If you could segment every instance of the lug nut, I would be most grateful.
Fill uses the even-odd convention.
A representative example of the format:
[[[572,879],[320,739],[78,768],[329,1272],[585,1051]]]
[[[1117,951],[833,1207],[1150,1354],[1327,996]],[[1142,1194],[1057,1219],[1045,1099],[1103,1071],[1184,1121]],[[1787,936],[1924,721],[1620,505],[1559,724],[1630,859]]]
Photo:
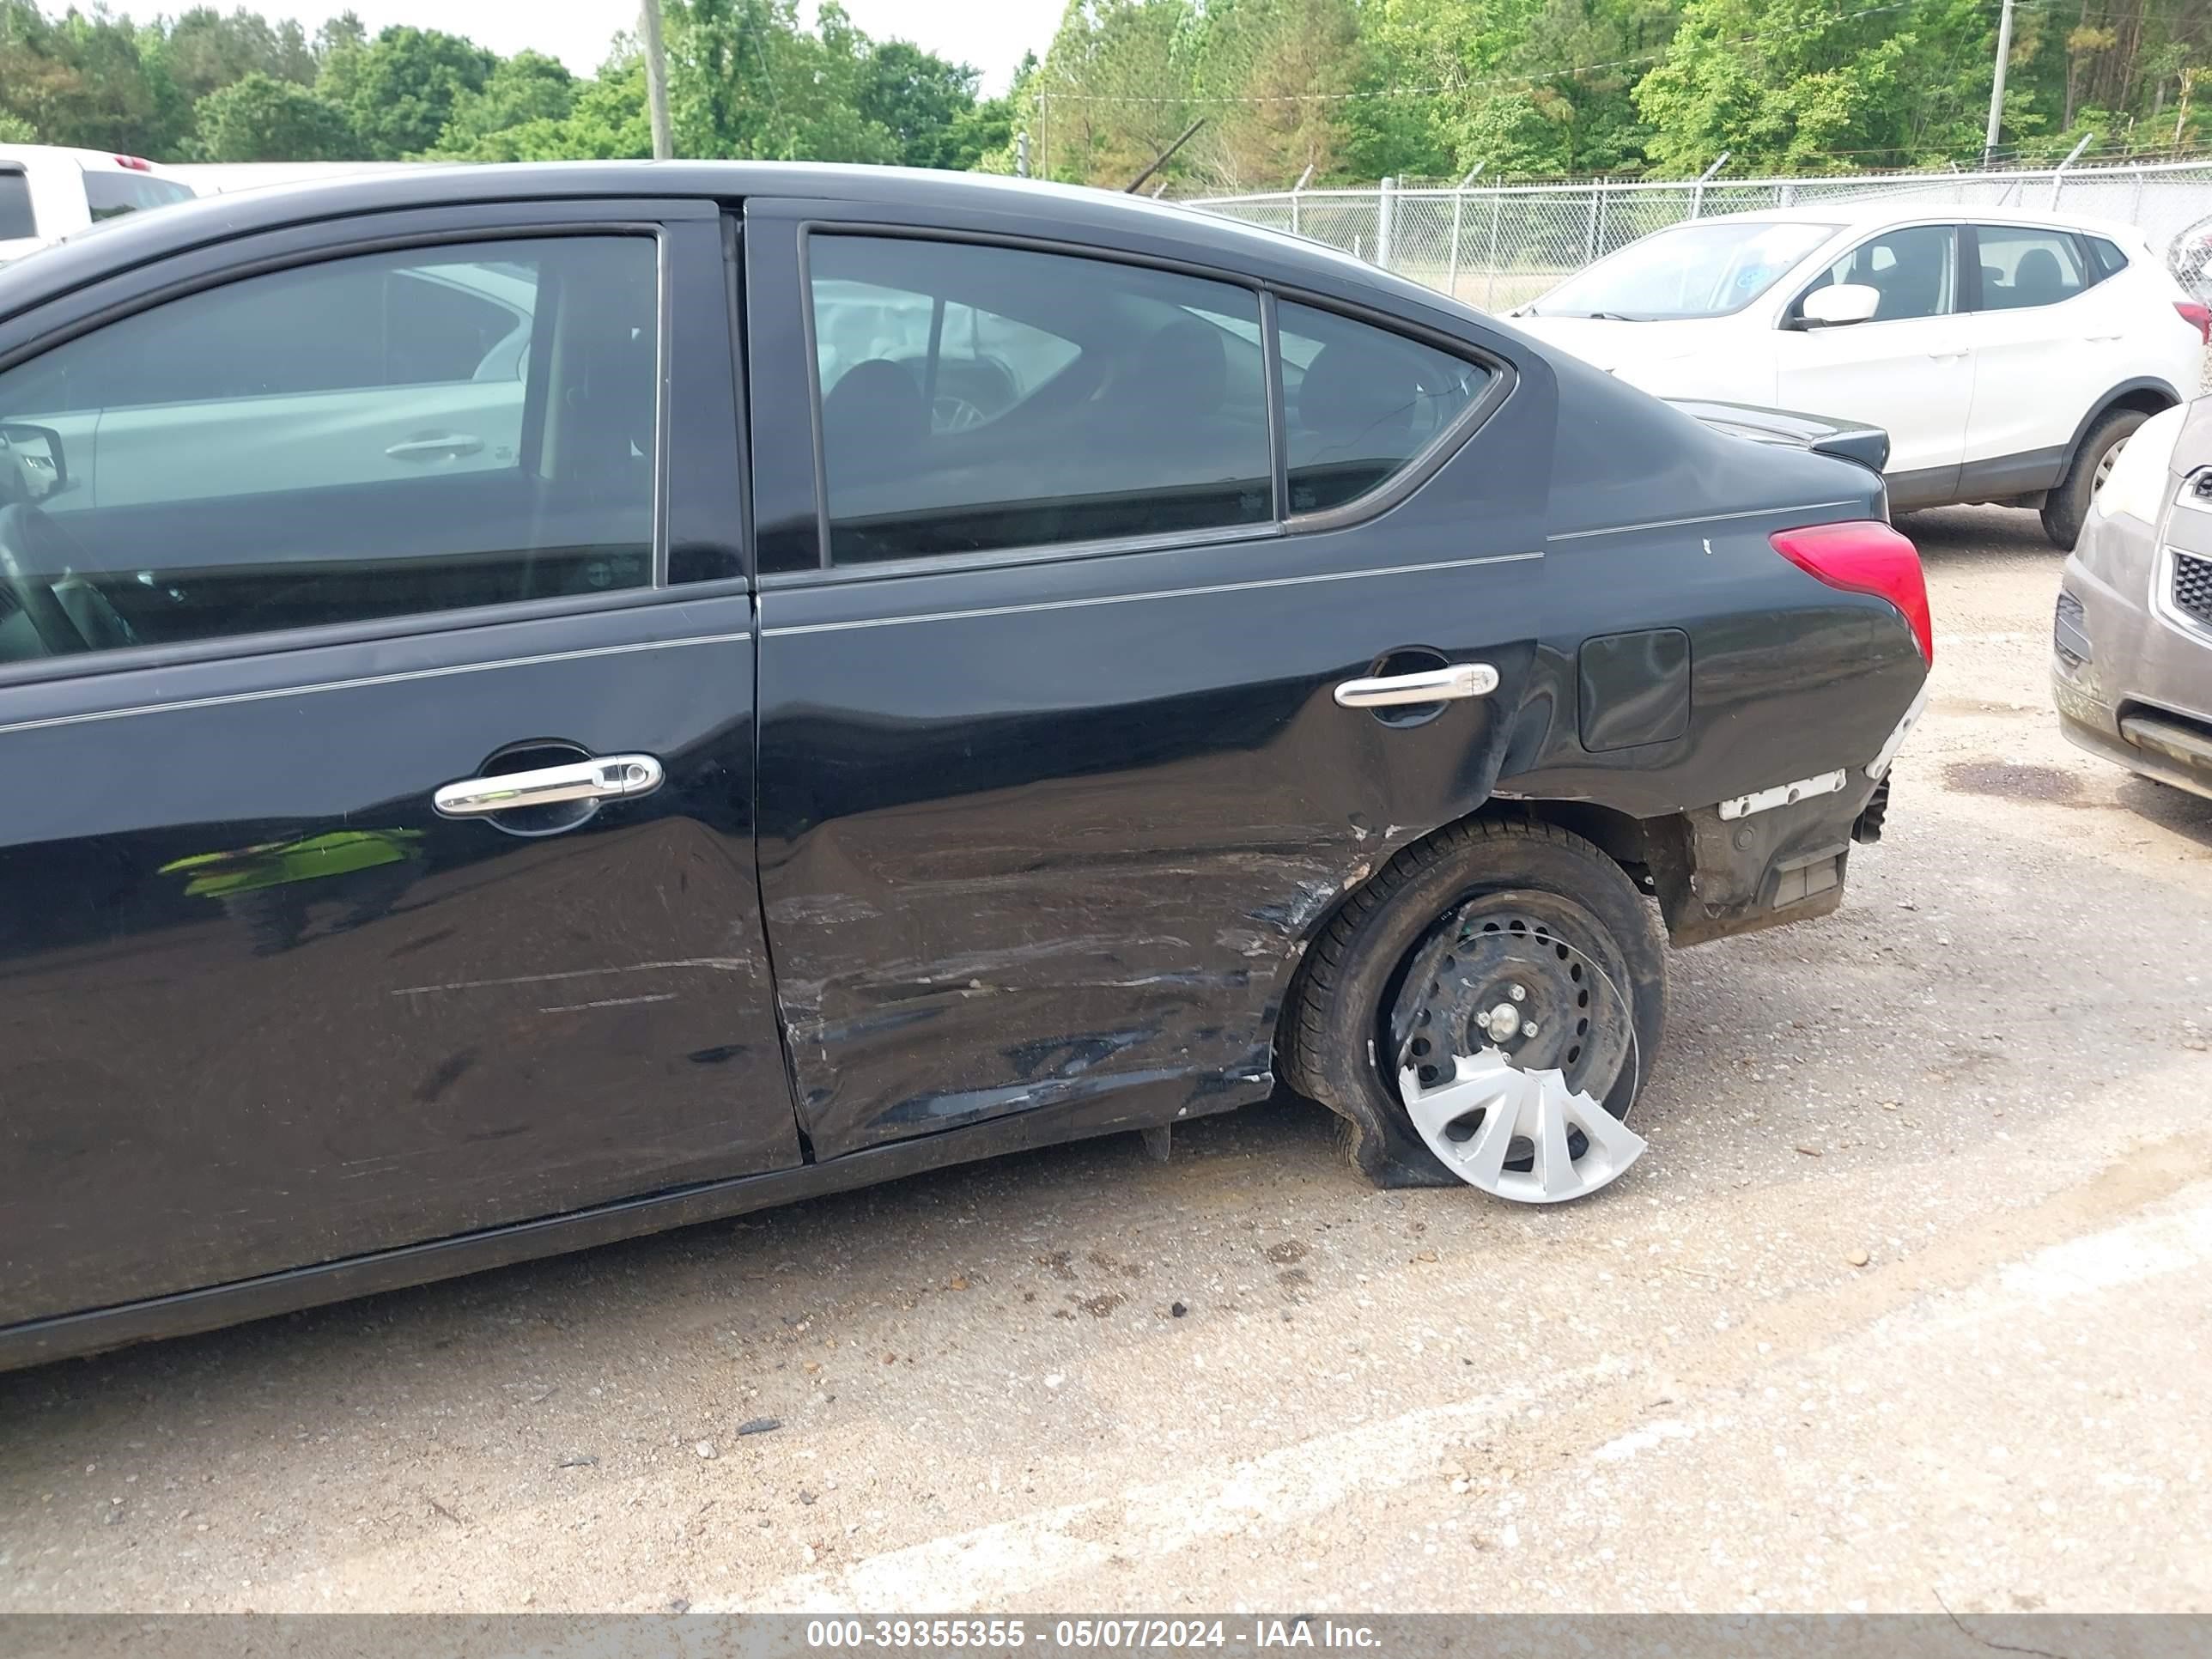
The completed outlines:
[[[1516,983],[1509,988],[1509,994],[1515,1002],[1523,1001],[1526,997],[1525,988]]]
[[[1532,1037],[1539,1034],[1539,1024],[1532,1020],[1522,1028],[1526,1035]]]

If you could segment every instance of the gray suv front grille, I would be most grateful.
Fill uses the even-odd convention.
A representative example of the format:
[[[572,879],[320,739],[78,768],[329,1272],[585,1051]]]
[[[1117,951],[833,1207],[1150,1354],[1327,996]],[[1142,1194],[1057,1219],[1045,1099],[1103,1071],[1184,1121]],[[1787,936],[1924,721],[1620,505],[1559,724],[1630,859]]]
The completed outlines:
[[[2201,624],[2212,628],[2212,561],[2178,552],[2173,555],[2172,599],[2176,609]]]

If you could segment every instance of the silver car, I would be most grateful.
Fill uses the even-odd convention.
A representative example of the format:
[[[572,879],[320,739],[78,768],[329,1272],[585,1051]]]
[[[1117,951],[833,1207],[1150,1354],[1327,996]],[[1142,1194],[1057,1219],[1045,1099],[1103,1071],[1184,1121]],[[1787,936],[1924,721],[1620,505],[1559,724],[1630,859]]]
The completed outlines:
[[[2142,426],[2104,478],[2077,545],[2066,562],[2054,620],[2053,688],[2063,732],[2075,744],[2144,775],[2212,799],[2212,396],[2166,410]]]

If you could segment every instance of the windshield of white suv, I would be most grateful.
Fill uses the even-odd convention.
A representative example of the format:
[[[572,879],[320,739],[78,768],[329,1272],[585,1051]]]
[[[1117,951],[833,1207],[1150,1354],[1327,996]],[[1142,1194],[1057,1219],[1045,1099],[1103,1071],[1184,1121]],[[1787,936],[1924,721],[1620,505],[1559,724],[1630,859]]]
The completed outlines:
[[[106,172],[87,170],[83,175],[88,207],[91,219],[96,222],[133,211],[194,199],[194,191],[182,184],[138,171]]]
[[[1644,238],[1570,278],[1525,309],[1529,315],[1639,321],[1711,318],[1734,313],[1755,300],[1814,249],[1834,234],[1833,224],[1765,222],[1713,221],[1680,224]]]

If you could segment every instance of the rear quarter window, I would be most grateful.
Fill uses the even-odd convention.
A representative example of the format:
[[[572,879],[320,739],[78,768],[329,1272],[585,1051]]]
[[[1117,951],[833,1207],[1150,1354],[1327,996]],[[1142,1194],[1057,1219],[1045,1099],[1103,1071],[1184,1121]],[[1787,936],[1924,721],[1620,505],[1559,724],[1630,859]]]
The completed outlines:
[[[90,218],[96,222],[132,212],[192,199],[194,192],[181,184],[137,171],[119,170],[113,172],[88,171],[83,173],[86,198]]]
[[[27,176],[19,171],[0,171],[0,241],[29,238],[38,234]]]

